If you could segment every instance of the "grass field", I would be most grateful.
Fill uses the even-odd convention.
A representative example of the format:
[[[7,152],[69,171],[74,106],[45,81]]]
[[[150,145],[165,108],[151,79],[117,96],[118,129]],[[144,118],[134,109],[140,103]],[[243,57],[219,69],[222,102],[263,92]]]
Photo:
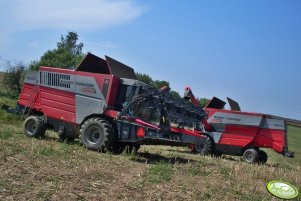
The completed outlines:
[[[72,144],[59,142],[57,135],[52,132],[47,132],[46,138],[42,140],[25,137],[22,131],[22,122],[16,117],[0,112],[0,200],[226,200],[278,200],[267,192],[266,183],[272,180],[281,180],[291,183],[301,190],[301,128],[289,127],[289,149],[297,154],[295,159],[285,158],[271,150],[267,150],[269,159],[266,165],[251,165],[241,162],[239,157],[225,156],[218,158],[190,154],[188,149],[168,146],[143,146],[136,155],[125,154],[117,155],[95,152],[84,149],[77,140]],[[15,104],[3,91],[0,95],[0,103]]]

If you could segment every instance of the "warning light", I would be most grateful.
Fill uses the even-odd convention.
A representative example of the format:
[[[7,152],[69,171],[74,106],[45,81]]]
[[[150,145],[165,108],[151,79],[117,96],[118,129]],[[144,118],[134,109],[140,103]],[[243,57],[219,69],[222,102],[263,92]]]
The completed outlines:
[[[145,134],[145,131],[143,127],[138,127],[136,131],[136,133],[137,137],[142,138],[144,138]]]

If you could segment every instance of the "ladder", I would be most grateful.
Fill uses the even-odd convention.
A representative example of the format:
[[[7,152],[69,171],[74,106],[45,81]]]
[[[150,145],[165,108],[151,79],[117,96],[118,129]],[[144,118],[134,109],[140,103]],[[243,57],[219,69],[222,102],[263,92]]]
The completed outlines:
[[[39,85],[36,84],[32,89],[31,93],[30,94],[30,98],[29,96],[28,102],[22,113],[21,118],[22,120],[25,116],[26,118],[30,113],[30,112],[32,109],[35,103],[39,93],[39,89],[40,89]]]

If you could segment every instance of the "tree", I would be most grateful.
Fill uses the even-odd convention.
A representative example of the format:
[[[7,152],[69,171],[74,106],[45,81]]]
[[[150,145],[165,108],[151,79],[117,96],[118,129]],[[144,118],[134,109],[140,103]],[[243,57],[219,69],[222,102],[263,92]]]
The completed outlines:
[[[181,96],[178,92],[171,90],[170,85],[171,84],[167,81],[163,80],[153,80],[149,75],[140,73],[138,72],[136,72],[136,76],[137,80],[141,81],[154,87],[159,89],[160,88],[164,86],[167,86],[169,89],[172,95],[176,98],[181,98]]]
[[[171,90],[171,93],[173,97],[178,98],[183,98],[181,96],[177,91]]]
[[[138,72],[135,73],[136,75],[137,80],[141,81],[149,85],[154,86],[154,82],[153,80],[149,75],[140,73]]]
[[[210,100],[206,98],[197,98],[198,103],[201,107],[205,107]]]
[[[167,86],[170,90],[170,85],[168,81],[160,80],[153,80],[149,75],[140,73],[139,72],[135,72],[137,80],[141,81],[156,88],[160,88],[164,86]]]
[[[166,86],[170,89],[170,85],[168,81],[160,80],[156,80],[154,81],[154,85],[156,88],[160,88]]]
[[[57,43],[57,48],[48,51],[44,53],[38,61],[33,61],[30,65],[30,70],[38,70],[39,66],[50,66],[62,68],[75,68],[84,57],[84,54],[82,53],[83,43],[77,43],[78,39],[78,34],[74,32],[68,32],[68,33],[65,37],[61,34],[61,41]]]
[[[19,94],[22,88],[23,83],[24,79],[24,73],[26,69],[26,66],[21,62],[15,62],[7,61],[5,65],[6,70],[7,69],[3,79],[3,84],[7,90],[8,89],[11,92],[17,94]]]

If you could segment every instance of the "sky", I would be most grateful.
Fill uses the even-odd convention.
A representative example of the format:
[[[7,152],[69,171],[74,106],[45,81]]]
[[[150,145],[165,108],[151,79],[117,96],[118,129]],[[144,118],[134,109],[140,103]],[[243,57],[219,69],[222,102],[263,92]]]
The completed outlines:
[[[21,61],[26,64],[38,59],[48,50],[54,49],[60,40],[61,34],[66,35],[70,30],[78,33],[80,42],[84,43],[84,52],[90,52],[102,58],[107,55],[133,68],[138,72],[148,74],[154,79],[169,81],[172,89],[183,95],[185,86],[190,86],[195,96],[210,98],[214,96],[224,100],[229,97],[239,102],[242,111],[266,113],[301,120],[301,0],[244,0],[189,0],[153,0],[149,1],[137,0],[36,0],[0,0],[0,70],[5,71],[5,61]]]

